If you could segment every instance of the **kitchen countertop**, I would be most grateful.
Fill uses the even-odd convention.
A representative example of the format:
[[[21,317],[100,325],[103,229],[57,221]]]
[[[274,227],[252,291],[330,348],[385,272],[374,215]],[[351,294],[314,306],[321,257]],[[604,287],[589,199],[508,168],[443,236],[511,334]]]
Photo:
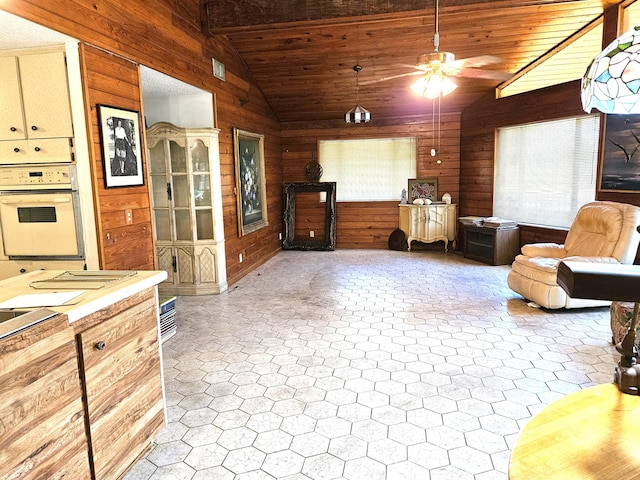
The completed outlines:
[[[67,314],[70,323],[74,322],[124,299],[162,282],[167,278],[167,273],[163,271],[136,271],[114,281],[106,282],[101,288],[95,288],[96,282],[87,281],[93,288],[84,289],[81,281],[75,281],[72,288],[67,288],[68,284],[64,284],[66,288],[42,287],[37,283],[48,281],[65,274],[65,270],[40,270],[13,277],[0,281],[0,304],[21,295],[38,294],[45,294],[75,291],[83,291],[83,293],[62,305],[42,305],[56,312]],[[36,307],[21,309],[5,309],[4,312],[26,312],[36,310]],[[100,274],[109,274],[110,271],[97,271],[93,272],[77,272],[83,275]],[[47,285],[54,285],[55,282],[47,282]],[[15,324],[19,317],[11,321]],[[33,284],[39,287],[34,289]]]

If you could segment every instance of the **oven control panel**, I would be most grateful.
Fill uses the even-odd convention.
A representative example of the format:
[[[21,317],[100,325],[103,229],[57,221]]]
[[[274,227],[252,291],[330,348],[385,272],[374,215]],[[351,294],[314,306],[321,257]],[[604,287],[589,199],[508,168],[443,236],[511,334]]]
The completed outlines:
[[[32,190],[43,189],[66,189],[77,190],[75,170],[75,165],[32,165],[30,166],[0,167],[0,191]]]

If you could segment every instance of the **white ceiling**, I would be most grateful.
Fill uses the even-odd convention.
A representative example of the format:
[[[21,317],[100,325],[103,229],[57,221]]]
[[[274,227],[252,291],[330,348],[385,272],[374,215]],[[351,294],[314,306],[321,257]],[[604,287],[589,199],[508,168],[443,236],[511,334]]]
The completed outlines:
[[[0,11],[0,50],[12,50],[58,45],[76,40],[65,35],[1,10]],[[145,97],[151,98],[172,96],[195,95],[205,93],[204,91],[149,68],[143,67],[141,71],[142,88]]]
[[[5,50],[21,49],[28,48],[48,46],[63,44],[74,39],[34,23],[0,10],[0,49]]]

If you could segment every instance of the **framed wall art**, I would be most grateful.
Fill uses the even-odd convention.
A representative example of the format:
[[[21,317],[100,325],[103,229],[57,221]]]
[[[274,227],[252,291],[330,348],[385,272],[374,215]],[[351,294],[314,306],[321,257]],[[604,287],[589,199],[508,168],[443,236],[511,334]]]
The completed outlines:
[[[430,178],[426,179],[408,179],[408,202],[411,203],[416,199],[420,198],[423,199],[428,199],[434,202],[438,200],[438,182],[437,178]]]
[[[600,190],[619,191],[640,191],[640,115],[605,115],[605,130],[602,163],[600,171]]]
[[[266,195],[266,186],[264,160],[264,135],[250,132],[234,128],[234,153],[236,181],[236,191],[239,235],[243,236],[268,225]]]
[[[308,250],[331,251],[335,249],[336,237],[336,182],[301,182],[297,183],[284,183],[284,239],[282,245],[283,250]],[[324,238],[296,238],[296,199],[298,195],[306,193],[318,194],[318,200],[320,205],[324,202]],[[325,193],[325,200],[321,201],[320,193]]]
[[[137,186],[144,184],[140,143],[141,138],[140,131],[140,119],[139,112],[103,105],[97,105],[105,184],[105,188]]]

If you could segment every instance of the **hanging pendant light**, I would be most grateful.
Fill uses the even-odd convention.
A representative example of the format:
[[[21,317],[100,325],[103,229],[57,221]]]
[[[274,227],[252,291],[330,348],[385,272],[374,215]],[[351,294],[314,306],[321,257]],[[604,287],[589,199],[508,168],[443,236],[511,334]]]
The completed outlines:
[[[356,74],[356,103],[355,107],[348,111],[345,115],[345,123],[367,123],[371,121],[371,113],[359,105],[359,86],[358,75],[362,68],[360,65],[355,65],[353,68]]]

